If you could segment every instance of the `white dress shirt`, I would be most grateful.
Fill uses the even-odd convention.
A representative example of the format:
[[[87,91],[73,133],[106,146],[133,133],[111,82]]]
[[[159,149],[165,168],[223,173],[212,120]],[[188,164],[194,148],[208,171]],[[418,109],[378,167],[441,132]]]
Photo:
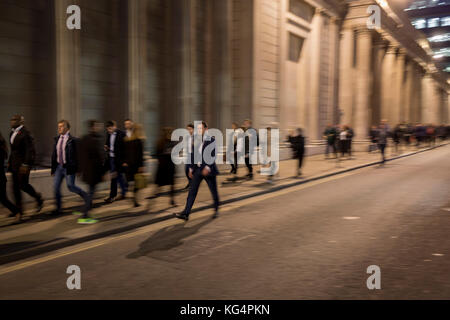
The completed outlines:
[[[69,132],[68,132],[64,135],[60,135],[57,146],[57,160],[59,164],[60,162],[60,155],[59,150],[60,152],[61,143],[63,144],[62,147],[63,152],[62,153],[63,159],[63,163],[66,164],[66,155],[65,150],[69,136]]]
[[[23,127],[23,125],[20,126],[15,129],[12,129],[13,133],[11,137],[11,141],[10,139],[11,145],[14,143],[15,138],[19,132]]]
[[[117,132],[115,132],[110,135],[110,151],[109,153],[110,157],[115,157],[114,148],[115,141],[117,134]]]

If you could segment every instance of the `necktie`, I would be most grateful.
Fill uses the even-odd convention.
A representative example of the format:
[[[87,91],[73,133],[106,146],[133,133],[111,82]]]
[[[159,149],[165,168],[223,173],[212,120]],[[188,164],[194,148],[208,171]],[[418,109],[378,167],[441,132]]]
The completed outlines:
[[[63,152],[64,137],[62,135],[60,139],[61,141],[59,151],[59,163],[62,167],[64,165]]]

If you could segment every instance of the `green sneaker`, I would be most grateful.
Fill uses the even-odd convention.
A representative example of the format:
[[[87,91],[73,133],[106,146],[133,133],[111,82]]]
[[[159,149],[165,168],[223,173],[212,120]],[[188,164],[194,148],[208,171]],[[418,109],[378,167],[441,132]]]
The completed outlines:
[[[94,224],[98,222],[98,220],[90,218],[81,218],[79,219],[78,220],[78,224]]]
[[[72,215],[77,215],[78,216],[82,215],[82,213],[77,211],[73,212],[72,211]]]

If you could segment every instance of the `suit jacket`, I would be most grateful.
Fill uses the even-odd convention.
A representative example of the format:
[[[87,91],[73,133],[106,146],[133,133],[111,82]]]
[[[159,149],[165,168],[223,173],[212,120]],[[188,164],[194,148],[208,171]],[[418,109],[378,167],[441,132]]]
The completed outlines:
[[[30,167],[34,165],[35,157],[35,151],[34,140],[31,134],[24,125],[17,134],[11,147],[11,153],[8,165],[9,171],[18,171],[22,165],[27,165]],[[11,132],[9,137],[11,138],[13,132]]]
[[[81,173],[82,173],[82,180],[91,186],[95,185],[101,182],[104,174],[105,173],[104,169],[105,155],[102,142],[103,139],[101,135],[94,133],[90,133],[82,138],[80,144],[79,161],[78,161]]]
[[[201,162],[200,166],[194,161],[195,159],[195,155],[196,153],[199,158],[200,156],[199,151],[194,149],[196,149],[194,145],[192,146],[191,157],[191,164],[190,162],[189,167],[194,173],[196,169],[202,171],[207,165],[211,170],[210,175],[211,175],[215,176],[219,174],[219,172],[215,162],[216,156],[216,152],[215,139],[216,138],[205,135],[204,137],[201,158]],[[214,144],[214,148],[210,154],[213,158],[213,162],[211,163],[206,163],[204,156],[206,148],[212,144]],[[210,152],[209,150],[210,146],[208,149],[208,153]]]
[[[124,163],[127,163],[128,166],[124,170],[126,173],[128,181],[134,181],[134,175],[138,173],[139,168],[144,167],[144,144],[143,140],[137,139],[133,140],[125,140],[124,145]]]
[[[293,149],[294,157],[296,158],[303,157],[305,149],[305,139],[302,135],[298,135],[296,136],[290,136],[289,139],[288,139],[291,144],[291,148]]]
[[[125,150],[124,149],[124,140],[126,136],[126,133],[118,129],[115,132],[117,133],[116,138],[114,144],[114,155],[115,153],[114,162],[116,167],[116,171],[121,172],[123,172],[124,154]],[[108,133],[106,136],[105,146],[106,145],[110,148],[111,148],[110,144],[110,140],[111,134]],[[109,168],[109,160],[106,164],[107,168]],[[109,151],[107,151],[107,155],[109,159]]]
[[[72,175],[77,173],[78,167],[78,158],[77,151],[79,142],[77,138],[69,134],[69,137],[66,143],[65,152],[66,160],[66,164],[63,166],[66,170],[68,175]],[[58,166],[57,155],[58,155],[57,151],[57,147],[60,137],[61,136],[54,137],[54,143],[52,157],[51,159],[52,163],[51,170],[51,174],[55,173]]]

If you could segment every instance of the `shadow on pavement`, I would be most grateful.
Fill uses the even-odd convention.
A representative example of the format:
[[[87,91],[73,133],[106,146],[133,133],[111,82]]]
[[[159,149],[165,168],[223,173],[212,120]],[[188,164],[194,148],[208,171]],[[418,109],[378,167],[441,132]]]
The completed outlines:
[[[153,252],[158,251],[167,251],[171,249],[175,248],[183,244],[182,240],[197,233],[200,229],[204,227],[214,220],[208,218],[202,222],[195,225],[187,228],[185,224],[180,224],[173,227],[172,226],[162,229],[155,233],[146,240],[139,245],[139,249],[136,251],[127,255],[127,259],[136,259],[145,256],[147,256]]]

